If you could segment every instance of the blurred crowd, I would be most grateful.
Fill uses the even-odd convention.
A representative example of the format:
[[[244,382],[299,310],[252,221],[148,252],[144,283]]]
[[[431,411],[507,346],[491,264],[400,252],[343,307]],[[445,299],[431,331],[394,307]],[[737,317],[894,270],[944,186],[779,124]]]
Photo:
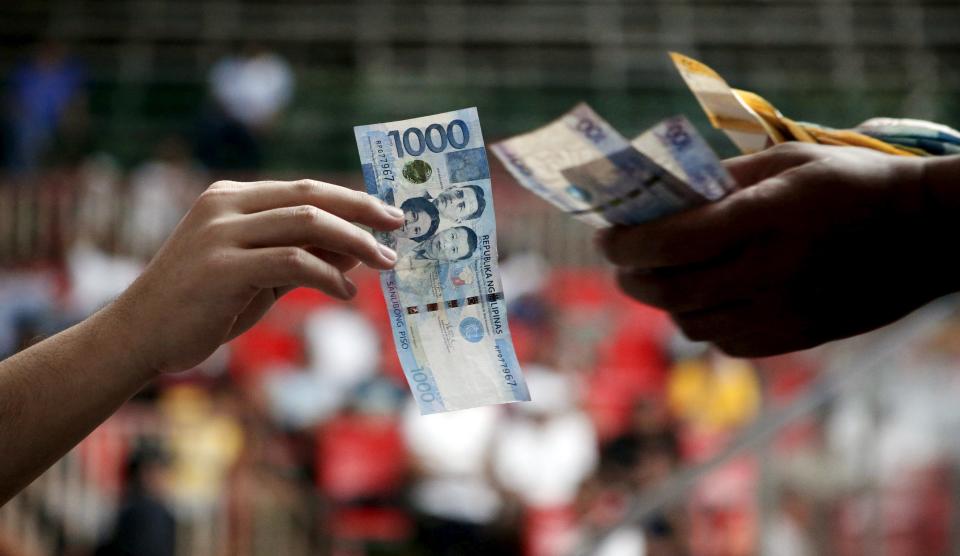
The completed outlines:
[[[9,174],[31,176],[42,170],[75,164],[97,148],[89,120],[89,78],[86,64],[71,52],[67,44],[51,40],[37,45],[32,52],[17,63],[6,78],[7,88],[0,120],[0,164]],[[286,60],[256,42],[242,42],[215,62],[208,75],[208,102],[197,110],[194,127],[176,138],[201,165],[214,172],[256,172],[263,164],[263,143],[269,138],[271,130],[291,101],[295,88],[294,74]],[[174,156],[167,141],[161,143],[159,157]]]
[[[773,554],[860,553],[870,520],[862,516],[866,486],[838,499],[823,483],[849,493],[850,479],[816,458],[826,444],[848,450],[870,442],[869,413],[851,401],[828,420],[812,413],[781,431],[768,453],[738,456],[699,480],[694,488],[638,520],[625,520],[637,499],[689,467],[711,459],[767,409],[785,406],[802,396],[822,371],[818,360],[801,355],[754,362],[731,359],[679,336],[662,314],[621,297],[606,269],[551,266],[536,252],[513,252],[500,260],[511,331],[534,401],[423,417],[412,402],[394,350],[376,273],[357,270],[358,298],[346,304],[302,288],[285,295],[263,321],[192,371],[162,379],[138,396],[0,513],[0,554],[290,554],[559,555],[589,545],[600,555],[748,555],[762,545]],[[295,92],[295,74],[282,58],[257,44],[246,44],[215,62],[209,73],[209,103],[198,111],[197,128],[157,142],[152,158],[126,170],[108,155],[91,150],[85,112],[85,68],[63,44],[48,43],[18,65],[7,81],[0,202],[0,359],[78,321],[107,303],[131,283],[208,182],[237,171],[254,178],[262,166],[262,147]],[[883,488],[901,517],[889,543],[895,554],[939,554],[945,550],[950,501],[937,485],[945,480],[941,456],[893,435],[891,458],[911,447],[911,473]],[[765,502],[759,491],[763,465],[790,460],[774,500]]]

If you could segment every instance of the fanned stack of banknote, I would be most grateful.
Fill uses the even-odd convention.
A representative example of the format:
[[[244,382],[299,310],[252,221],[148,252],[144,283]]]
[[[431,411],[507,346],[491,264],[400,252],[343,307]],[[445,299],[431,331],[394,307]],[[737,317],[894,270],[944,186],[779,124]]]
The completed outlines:
[[[770,103],[756,93],[732,88],[719,74],[703,63],[678,53],[669,53],[675,66],[700,103],[713,126],[724,131],[744,154],[754,153],[779,142],[794,141],[869,148],[890,154],[906,156],[930,156],[960,154],[960,132],[944,125],[916,119],[884,118],[872,118],[851,129],[836,129],[816,124],[795,121],[785,116]]]
[[[397,351],[409,384],[423,414],[531,399],[512,345],[498,266],[493,199],[488,162],[475,107],[421,118],[356,127],[355,132],[367,191],[404,212],[404,224],[398,231],[376,234],[377,240],[396,249],[400,257],[395,269],[380,274]],[[585,104],[581,103],[559,118],[538,129],[495,144],[490,148],[519,183],[566,213],[590,226],[634,225],[719,200],[738,187],[717,156],[684,116],[670,117],[629,141]],[[875,118],[847,131],[790,120],[757,94],[731,88],[716,72],[696,60],[671,52],[673,62],[715,126],[723,131],[745,153],[753,153],[785,140],[866,147],[897,155],[916,156],[960,153],[960,133],[945,126],[917,120]]]
[[[531,132],[495,144],[490,148],[520,184],[575,218],[597,228],[613,225],[635,225],[719,199],[736,188],[736,184],[713,151],[686,118],[679,116],[668,118],[637,137],[630,142],[585,104],[581,103],[552,123]]]

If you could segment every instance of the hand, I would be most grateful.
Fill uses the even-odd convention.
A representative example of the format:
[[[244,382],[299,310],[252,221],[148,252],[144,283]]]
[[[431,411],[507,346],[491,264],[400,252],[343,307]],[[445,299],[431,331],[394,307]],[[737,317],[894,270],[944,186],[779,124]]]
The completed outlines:
[[[97,315],[116,337],[141,357],[141,365],[157,372],[173,372],[193,367],[211,354],[217,347],[251,327],[281,295],[299,285],[315,288],[343,300],[356,294],[356,287],[344,274],[361,262],[378,269],[392,268],[397,254],[376,242],[372,235],[349,222],[356,222],[381,230],[393,230],[403,223],[402,213],[366,194],[322,182],[303,180],[294,182],[216,182],[202,194],[136,282],[117,301]]]
[[[951,235],[942,232],[943,221],[926,198],[924,179],[926,159],[889,156],[865,149],[789,143],[752,155],[727,160],[727,167],[743,188],[717,203],[640,226],[603,231],[598,240],[617,272],[622,289],[634,298],[667,311],[690,339],[712,342],[733,356],[764,356],[807,348],[824,342],[864,332],[896,320],[921,305],[960,286]]]

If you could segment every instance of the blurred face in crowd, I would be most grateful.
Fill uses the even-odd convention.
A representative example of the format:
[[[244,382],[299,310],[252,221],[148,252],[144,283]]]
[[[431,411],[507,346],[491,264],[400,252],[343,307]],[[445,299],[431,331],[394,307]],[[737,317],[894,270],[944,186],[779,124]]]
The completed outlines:
[[[446,218],[458,222],[479,217],[480,207],[481,202],[479,188],[475,186],[460,186],[443,191],[435,198],[435,204],[440,213]]]
[[[454,261],[463,259],[471,256],[476,246],[476,233],[464,226],[459,226],[447,229],[437,234],[425,243],[423,253],[426,258],[439,261]]]

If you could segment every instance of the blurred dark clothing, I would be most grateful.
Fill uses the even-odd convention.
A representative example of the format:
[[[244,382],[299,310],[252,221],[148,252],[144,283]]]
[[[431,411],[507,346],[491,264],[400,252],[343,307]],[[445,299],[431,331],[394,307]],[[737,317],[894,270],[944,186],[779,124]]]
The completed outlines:
[[[214,64],[209,75],[210,94],[216,108],[202,117],[197,156],[213,172],[250,172],[259,170],[262,164],[264,143],[269,139],[271,130],[290,102],[295,85],[295,78],[292,70],[284,58],[254,43],[248,43],[237,52],[223,57]]]
[[[196,155],[203,165],[212,171],[243,172],[251,172],[261,169],[263,155],[260,141],[255,132],[236,119],[232,118],[219,109],[212,109],[200,120],[196,150]]]
[[[519,541],[512,532],[489,525],[482,525],[422,515],[418,517],[417,545],[433,556],[477,556],[500,555],[504,556],[517,555],[522,553]]]
[[[86,85],[86,70],[79,61],[68,56],[60,47],[46,46],[39,49],[35,56],[16,67],[10,76],[8,117],[10,126],[8,158],[9,168],[18,172],[35,170],[49,154],[50,149],[58,140],[70,111],[83,93]]]
[[[645,458],[653,456],[663,456],[669,458],[673,464],[680,461],[680,451],[678,441],[673,431],[669,430],[662,431],[641,432],[629,431],[613,439],[602,448],[601,458],[604,462],[625,470],[629,470],[642,463]]]
[[[136,448],[129,456],[126,467],[127,489],[122,500],[113,532],[107,542],[98,549],[95,556],[174,556],[176,544],[176,521],[163,498],[165,488],[164,473],[169,462],[168,456],[159,442],[152,438],[141,437]]]
[[[162,500],[140,488],[135,488],[127,495],[121,507],[113,534],[109,540],[97,550],[96,556],[171,556],[175,555],[176,527],[174,516]]]

